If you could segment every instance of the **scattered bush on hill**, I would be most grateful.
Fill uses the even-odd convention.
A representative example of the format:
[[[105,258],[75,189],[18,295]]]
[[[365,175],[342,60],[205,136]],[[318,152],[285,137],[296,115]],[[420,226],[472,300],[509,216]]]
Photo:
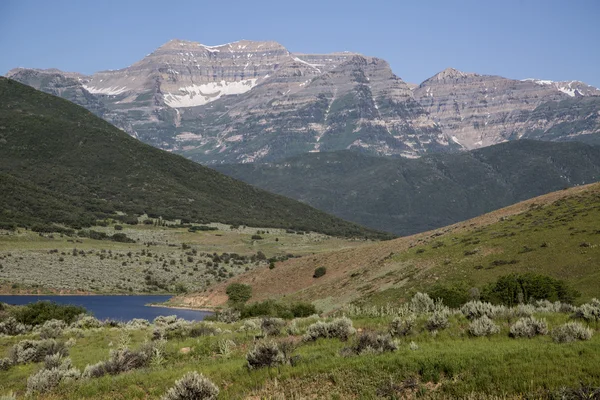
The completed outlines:
[[[242,305],[246,303],[252,296],[252,289],[250,285],[239,283],[233,283],[228,285],[226,289],[226,293],[228,296],[230,304],[235,305]]]
[[[345,317],[342,317],[329,322],[318,321],[308,327],[306,333],[303,338],[304,341],[313,341],[319,338],[337,338],[343,341],[345,341],[356,332],[350,319]]]
[[[313,275],[313,278],[319,278],[325,275],[326,273],[326,267],[322,266],[317,268],[316,268]]]
[[[194,371],[186,374],[182,378],[175,382],[175,384],[160,400],[216,400],[219,393],[218,387],[212,382],[201,374]]]
[[[342,354],[354,354],[358,355],[363,354],[379,354],[385,352],[392,352],[398,349],[397,345],[389,334],[378,334],[374,332],[364,332],[359,335],[354,344],[350,347],[342,350]]]
[[[272,367],[283,364],[286,361],[283,353],[279,348],[276,342],[272,341],[263,341],[257,343],[254,348],[249,351],[246,356],[248,368],[251,369],[256,369],[266,367]]]

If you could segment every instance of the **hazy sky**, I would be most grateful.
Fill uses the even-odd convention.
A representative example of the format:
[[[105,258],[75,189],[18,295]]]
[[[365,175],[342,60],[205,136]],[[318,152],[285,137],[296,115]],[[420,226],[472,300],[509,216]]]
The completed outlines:
[[[293,52],[321,53],[347,50],[388,60],[396,74],[406,81],[418,83],[449,66],[465,71],[522,79],[532,77],[555,80],[580,80],[600,88],[600,0],[501,0],[389,1],[367,0],[360,1],[344,0],[245,1],[225,0],[202,1],[52,0],[0,0],[0,75],[15,67],[55,68],[85,73],[127,67],[172,38],[183,39],[214,45],[244,39],[277,41]]]

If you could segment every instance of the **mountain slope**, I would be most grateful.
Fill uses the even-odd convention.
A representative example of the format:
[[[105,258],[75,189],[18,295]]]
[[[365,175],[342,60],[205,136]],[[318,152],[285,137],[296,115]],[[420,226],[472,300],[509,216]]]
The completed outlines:
[[[338,216],[371,227],[406,235],[440,227],[482,214],[523,200],[566,187],[600,181],[600,148],[578,143],[557,143],[522,140],[493,146],[465,153],[427,156],[414,160],[372,157],[350,152],[309,154],[275,163],[224,165],[214,166],[219,171],[264,189],[291,197]]]
[[[82,108],[62,99],[38,91],[10,79],[0,78],[0,176],[3,188],[0,194],[0,220],[25,225],[35,221],[65,223],[71,225],[88,225],[95,219],[121,212],[132,214],[146,213],[171,219],[180,218],[200,222],[218,222],[256,226],[277,227],[317,231],[334,235],[380,237],[387,236],[331,216],[290,199],[262,191],[183,158],[143,144]],[[24,209],[18,199],[24,199],[32,204],[30,208]]]
[[[197,307],[220,306],[226,302],[225,287],[234,281],[252,285],[253,293],[252,302],[272,298],[311,301],[327,312],[352,302],[364,302],[377,305],[401,302],[417,290],[426,291],[438,284],[480,288],[502,276],[513,272],[542,274],[565,280],[582,293],[583,302],[597,295],[600,276],[596,261],[600,258],[600,238],[598,226],[600,219],[600,184],[592,184],[544,195],[479,217],[437,230],[359,248],[299,258],[276,264],[274,269],[260,268],[235,278],[207,292],[194,294],[177,299],[178,303]],[[327,273],[319,279],[312,278],[315,269],[321,266],[327,267]]]
[[[380,155],[419,156],[425,152],[456,151],[461,147],[447,137],[415,100],[409,87],[392,72],[388,63],[383,60],[352,53],[337,53],[322,55],[292,53],[276,42],[257,42],[244,40],[219,46],[208,46],[195,42],[172,40],[129,67],[120,70],[99,72],[90,76],[37,70],[17,69],[10,71],[6,76],[44,91],[59,95],[87,107],[87,103],[81,102],[82,93],[104,106],[103,118],[145,142],[157,147],[177,152],[201,163],[244,162],[279,159],[311,151],[354,149]],[[64,81],[75,82],[69,90],[56,90]]]
[[[443,132],[470,150],[524,137],[537,138],[545,140],[579,140],[578,135],[600,134],[600,122],[597,115],[600,110],[600,90],[580,82],[557,82],[529,79],[520,81],[496,76],[462,72],[452,68],[448,68],[423,82],[413,90],[415,98],[441,127]],[[564,128],[565,123],[569,125],[569,129]]]

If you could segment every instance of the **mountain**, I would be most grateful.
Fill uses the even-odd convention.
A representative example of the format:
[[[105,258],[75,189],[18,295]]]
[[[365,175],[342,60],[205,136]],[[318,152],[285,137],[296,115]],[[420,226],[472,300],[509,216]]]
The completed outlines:
[[[596,266],[600,255],[598,222],[600,218],[600,184],[592,184],[551,193],[479,217],[437,230],[358,248],[299,258],[276,264],[275,268],[259,268],[217,286],[207,292],[191,294],[174,300],[177,304],[198,307],[222,306],[227,299],[225,288],[234,281],[252,286],[252,302],[272,298],[277,299],[310,301],[323,311],[330,311],[351,303],[363,303],[377,307],[402,303],[417,291],[429,291],[437,287],[450,288],[466,295],[471,288],[480,289],[502,276],[512,273],[528,273],[541,274],[564,280],[582,294],[581,301],[597,296],[600,271]],[[315,268],[326,266],[326,274],[318,279],[313,278]]]
[[[600,181],[600,148],[576,142],[558,143],[527,140],[519,140],[456,154],[435,154],[413,159],[374,157],[347,151],[303,155],[278,162],[213,166],[219,171],[258,187],[302,201],[324,211],[369,227],[406,235],[441,227],[466,219],[530,198],[567,187]]]
[[[530,79],[516,80],[495,76],[461,72],[452,68],[448,68],[425,81],[412,91],[415,98],[441,127],[443,132],[468,149],[480,148],[510,140],[530,137],[546,140],[573,140],[579,136],[600,133],[600,90],[580,82],[557,82]]]
[[[47,70],[14,69],[6,76],[44,91],[58,95],[81,105],[148,144],[181,154],[195,161],[208,164],[230,162],[270,161],[308,152],[354,149],[371,154],[416,157],[428,152],[456,151],[462,147],[445,135],[414,98],[408,85],[395,75],[384,60],[352,53],[337,53],[321,55],[292,53],[276,42],[257,42],[244,40],[219,46],[208,46],[194,42],[172,40],[129,67],[120,70],[99,72],[90,76]]]
[[[2,189],[0,193],[0,221],[26,226],[42,223],[61,223],[76,227],[93,224],[97,218],[116,217],[121,213],[136,215],[147,213],[152,216],[201,222],[220,222],[228,224],[286,228],[315,231],[340,236],[382,238],[390,236],[339,219],[293,200],[257,189],[179,156],[146,145],[73,103],[38,91],[10,79],[0,78],[0,181]]]

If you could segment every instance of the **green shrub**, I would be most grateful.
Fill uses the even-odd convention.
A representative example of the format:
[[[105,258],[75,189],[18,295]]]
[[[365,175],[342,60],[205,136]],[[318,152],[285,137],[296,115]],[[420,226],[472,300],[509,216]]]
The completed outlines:
[[[26,325],[17,321],[17,319],[13,317],[9,317],[4,321],[0,323],[0,334],[11,336],[21,335],[29,332],[33,328],[29,325]]]
[[[470,297],[468,289],[465,285],[447,285],[435,284],[432,288],[428,290],[427,295],[432,299],[438,299],[442,300],[443,304],[449,307],[454,308],[458,308],[470,300]]]
[[[233,283],[228,285],[226,289],[226,293],[228,296],[230,303],[235,304],[243,304],[247,302],[252,296],[252,289],[250,285],[239,283]]]
[[[121,225],[117,225],[119,224],[115,225],[114,226],[114,230],[120,231],[123,230],[123,226]]]
[[[326,273],[326,267],[322,266],[317,268],[316,268],[313,275],[313,278],[319,278],[325,275]]]
[[[83,377],[89,378],[94,377],[100,377],[106,375],[115,375],[136,369],[142,368],[149,365],[153,352],[153,346],[147,346],[138,351],[131,351],[127,347],[111,351],[108,360],[99,362],[93,365],[87,365],[83,373]]]
[[[27,381],[27,393],[29,394],[46,392],[56,387],[63,381],[76,380],[81,377],[80,371],[72,367],[71,361],[69,358],[63,359],[58,358],[51,363],[50,368],[46,368],[46,366],[35,374],[29,377]]]
[[[317,314],[317,309],[313,304],[301,302],[297,302],[299,303],[294,303],[290,305],[290,310],[295,318],[302,318]]]
[[[175,385],[160,399],[165,400],[216,400],[220,391],[217,386],[201,374],[194,371],[186,374],[182,378],[175,382]]]
[[[411,314],[403,318],[399,317],[394,318],[390,324],[389,331],[392,336],[407,336],[411,334],[413,329],[415,325],[416,320],[415,315]]]
[[[343,353],[350,352],[354,354],[377,354],[385,352],[392,352],[398,349],[397,345],[389,334],[387,335],[377,334],[373,332],[363,332],[359,336],[354,344]]]
[[[59,354],[62,356],[67,356],[68,351],[64,343],[51,339],[47,339],[43,340],[24,340],[19,342],[12,347],[10,351],[10,357],[12,360],[13,364],[22,364],[32,362],[40,362],[48,355]]]
[[[538,320],[533,317],[524,317],[517,320],[515,324],[510,327],[510,336],[516,338],[522,337],[531,338],[537,335],[544,335],[548,334],[548,327],[545,320]]]
[[[512,306],[524,302],[539,300],[559,301],[567,303],[572,303],[580,294],[575,290],[569,287],[565,281],[542,275],[530,273],[524,274],[511,274],[500,277],[496,282],[489,285],[485,288],[482,294],[482,299],[497,304],[504,304],[508,306]]]
[[[491,319],[484,315],[482,317],[472,320],[469,326],[469,333],[473,336],[479,337],[480,336],[487,336],[492,335],[498,333],[500,329]]]
[[[462,306],[460,310],[466,318],[471,320],[479,318],[486,316],[489,318],[494,318],[498,312],[498,308],[491,303],[479,301],[477,300],[468,302]]]
[[[410,308],[413,312],[418,314],[430,312],[434,310],[435,302],[425,293],[417,292],[412,298],[410,304]]]
[[[262,240],[263,238],[262,236],[255,234],[256,235],[252,235],[251,238],[253,240]]]
[[[270,317],[266,317],[261,320],[261,328],[263,335],[268,336],[276,336],[280,335],[282,329],[285,325],[284,319]]]
[[[0,358],[0,371],[4,371],[9,369],[13,364],[13,361],[9,358]]]
[[[82,307],[73,305],[63,305],[48,301],[39,301],[34,303],[28,304],[18,309],[14,313],[14,317],[18,322],[29,325],[39,325],[53,319],[65,321],[67,323],[71,323],[81,314],[86,313],[86,309]]]
[[[565,343],[572,342],[578,340],[590,340],[593,335],[593,331],[589,327],[585,326],[578,322],[568,322],[552,330],[551,334],[554,341],[558,343]]]
[[[430,331],[435,331],[445,329],[449,327],[449,322],[448,317],[446,312],[440,311],[435,311],[428,319],[426,323],[426,328]]]
[[[313,341],[319,338],[337,338],[343,341],[345,341],[356,332],[350,319],[346,317],[342,317],[329,322],[318,321],[308,327],[303,339],[305,341]]]
[[[576,308],[574,313],[574,317],[582,319],[588,322],[596,322],[600,321],[600,300],[594,298],[590,303],[586,303]]]
[[[264,341],[262,342],[258,342],[253,349],[248,352],[246,357],[247,363],[249,369],[256,369],[266,367],[271,367],[283,364],[286,361],[283,353],[275,342],[271,341]]]

